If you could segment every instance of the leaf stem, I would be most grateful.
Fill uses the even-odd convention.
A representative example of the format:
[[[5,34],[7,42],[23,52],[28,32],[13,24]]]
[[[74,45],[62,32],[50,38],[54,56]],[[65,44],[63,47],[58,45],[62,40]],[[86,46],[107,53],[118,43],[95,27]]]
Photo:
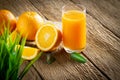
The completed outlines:
[[[22,80],[22,79],[27,72],[33,64],[35,62],[36,62],[43,53],[44,52],[40,52],[34,59],[30,61],[30,62],[24,69],[21,73],[18,78],[18,80]]]

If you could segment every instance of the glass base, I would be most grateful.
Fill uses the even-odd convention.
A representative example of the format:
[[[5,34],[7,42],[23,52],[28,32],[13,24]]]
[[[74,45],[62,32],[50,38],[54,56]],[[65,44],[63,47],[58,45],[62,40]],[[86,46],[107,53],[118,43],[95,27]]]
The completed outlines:
[[[64,47],[64,48],[67,53],[78,52],[78,53],[83,51],[84,49],[84,48],[80,50],[72,50],[68,48]]]

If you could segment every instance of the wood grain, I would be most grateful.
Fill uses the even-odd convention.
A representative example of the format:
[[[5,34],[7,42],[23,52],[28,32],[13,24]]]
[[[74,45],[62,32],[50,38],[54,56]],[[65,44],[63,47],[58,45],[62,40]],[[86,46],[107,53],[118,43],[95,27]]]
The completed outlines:
[[[30,11],[34,11],[38,13],[38,14],[42,16],[43,20],[44,19],[44,15],[43,17],[42,15],[31,3],[27,0],[4,0],[2,1],[0,0],[0,9],[6,9],[11,11],[16,17],[20,16],[23,12]]]
[[[64,0],[62,0],[62,1],[61,0],[57,0],[57,2],[59,2],[59,5],[58,4],[57,5],[55,0],[29,0],[33,4],[34,7],[36,7],[46,18],[51,20],[51,21],[61,21],[61,6],[62,6],[66,4],[66,0],[65,3],[63,2]],[[61,1],[61,2],[60,1]],[[51,4],[52,3],[52,4]],[[52,6],[51,6],[52,5]]]
[[[78,63],[71,60],[70,59],[68,54],[62,49],[60,51],[55,54],[55,56],[57,60],[57,61],[52,64],[45,64],[45,63],[42,58],[35,63],[34,65],[35,67],[41,75],[45,80],[92,80],[90,79],[95,80],[107,80],[107,78],[100,73],[88,60],[87,63],[83,64]]]
[[[120,0],[106,0],[107,2],[112,4],[112,5],[118,9],[120,9],[119,4],[120,6]]]
[[[118,38],[108,30],[103,27],[102,26],[99,22],[95,20],[91,17],[89,16],[87,23],[88,21],[88,28],[87,26],[88,30],[87,38],[88,42],[87,40],[88,45],[84,53],[101,71],[108,75],[108,77],[109,77],[114,80],[119,80],[120,72],[120,66],[119,68],[120,64],[119,62],[120,60],[120,39]]]
[[[88,28],[87,39],[87,44],[86,51],[85,49],[83,54],[91,61],[89,62],[92,62],[94,66],[100,70],[101,72],[102,73],[109,78],[115,80],[119,80],[120,67],[119,69],[120,63],[119,64],[120,58],[120,42],[119,38],[118,38],[108,30],[105,29],[107,28],[102,27],[102,25],[91,17],[91,16],[88,15],[86,16],[90,18],[87,18],[89,21],[87,26],[90,26],[86,28]],[[102,32],[102,34],[97,34],[101,32]],[[61,25],[60,21],[58,24]],[[98,25],[99,23],[99,27]],[[107,36],[107,40],[106,38]],[[98,24],[95,24],[96,23]],[[93,24],[95,25],[92,25]],[[110,34],[112,35],[109,35]],[[115,42],[117,43],[114,43]]]
[[[88,14],[89,14],[94,18],[100,22],[104,27],[108,29],[112,32],[117,36],[120,38],[120,7],[117,6],[120,5],[120,1],[114,0],[110,0],[110,2],[107,0],[73,0],[74,3],[79,3],[84,5],[87,9]],[[114,6],[116,5],[117,7]]]
[[[116,80],[120,80],[119,79],[120,74],[119,76],[120,67],[119,69],[120,63],[119,64],[120,58],[120,39],[117,37],[109,30],[104,27],[102,23],[101,25],[102,22],[97,21],[96,18],[93,17],[88,14],[87,15],[87,22],[88,34],[87,36],[88,40],[87,44],[88,43],[86,50],[85,49],[84,54],[101,72],[102,73],[110,79]],[[62,0],[54,1],[47,1],[47,0],[43,2],[41,1],[35,0],[36,4],[32,4],[37,8],[43,13],[41,14],[43,14],[49,19],[54,21],[57,20],[59,21],[61,17],[60,18],[61,14],[61,9],[60,9],[63,5],[67,3],[71,3],[72,5],[72,3],[66,0],[67,1],[60,1]],[[60,5],[58,6],[55,5],[57,4],[59,4],[60,2]],[[52,8],[55,6],[56,6],[53,10]],[[43,9],[39,9],[39,6],[40,8],[44,8]],[[41,6],[39,5],[38,7],[38,4],[41,4]],[[55,15],[60,15],[58,16],[53,16]],[[102,13],[98,13],[99,15]],[[31,0],[29,1],[33,2]],[[49,4],[49,5],[46,4],[50,3]],[[110,26],[112,24],[111,22]],[[117,26],[115,29],[117,28],[118,30]],[[52,10],[49,10],[50,9]],[[114,22],[113,23],[114,25]]]
[[[42,80],[42,78],[38,73],[33,66],[32,66],[25,76],[24,76],[22,80]],[[21,72],[28,63],[28,61],[24,61],[24,62],[21,66],[19,73],[20,75]]]
[[[82,55],[86,57],[88,61],[84,64],[80,64],[69,59],[69,55],[62,49],[55,54],[55,56],[57,60],[56,62],[50,65],[44,63],[43,59],[39,59],[24,78],[24,80],[29,80],[27,79],[34,80],[41,80],[41,78],[47,80],[68,80],[66,79],[73,80],[105,80],[110,79],[115,80],[119,80],[120,72],[120,38],[119,40],[120,33],[119,14],[119,10],[116,8],[119,8],[119,1],[117,0],[111,1],[113,0],[107,1],[108,0],[104,1],[103,0],[99,3],[96,3],[100,1],[98,1],[90,0],[92,1],[84,0],[79,0],[74,1],[68,0],[20,0],[0,0],[0,9],[8,9],[14,13],[16,17],[17,16],[26,11],[35,11],[39,13],[42,16],[49,20],[53,21],[61,21],[61,10],[62,6],[68,3],[71,4],[76,5],[73,3],[79,2],[86,6],[88,11],[87,18],[87,46]],[[57,22],[59,23],[57,25],[61,26],[61,22]],[[112,2],[117,2],[113,5],[112,6]],[[111,5],[111,8],[107,8],[110,7]],[[31,77],[34,76],[33,78]]]

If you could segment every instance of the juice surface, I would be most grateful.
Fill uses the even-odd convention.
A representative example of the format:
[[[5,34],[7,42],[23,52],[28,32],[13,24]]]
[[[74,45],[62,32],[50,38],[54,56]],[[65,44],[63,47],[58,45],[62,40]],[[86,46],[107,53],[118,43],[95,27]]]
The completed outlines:
[[[68,48],[72,50],[83,50],[81,49],[85,48],[86,44],[86,18],[85,13],[81,12],[77,10],[72,10],[65,12],[62,16],[62,25],[63,37],[63,41],[64,47]]]

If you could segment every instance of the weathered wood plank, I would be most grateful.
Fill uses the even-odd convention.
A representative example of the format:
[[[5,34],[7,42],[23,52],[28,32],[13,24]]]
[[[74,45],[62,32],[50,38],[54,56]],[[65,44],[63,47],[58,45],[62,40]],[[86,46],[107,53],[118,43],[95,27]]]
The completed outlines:
[[[86,67],[86,69],[84,70],[84,69],[82,69],[82,66],[81,69],[80,69],[81,73],[79,71],[75,73],[71,71],[69,72],[69,71],[64,71],[65,70],[64,67],[61,67],[59,68],[59,66],[62,64],[59,64],[57,65],[58,67],[55,71],[54,70],[50,71],[50,73],[52,76],[49,75],[49,74],[48,75],[46,71],[49,71],[50,70],[45,68],[45,66],[49,66],[45,64],[41,64],[40,63],[35,65],[39,65],[39,67],[37,67],[37,70],[39,70],[40,74],[43,74],[42,76],[43,76],[43,79],[45,77],[45,79],[58,79],[58,78],[61,79],[61,77],[63,77],[63,79],[93,79],[96,80],[96,79],[106,79],[89,61],[87,65],[88,67]],[[31,7],[32,5],[30,4],[30,5],[28,5],[28,2],[26,3],[26,1],[20,1],[15,3],[11,3],[12,5],[17,6],[18,8],[15,8],[16,11],[14,11],[16,13],[16,15],[19,15],[19,13],[18,12],[22,13],[23,12],[27,10],[30,9],[31,10],[35,9]],[[10,9],[11,5],[9,7],[4,7],[10,10],[13,11],[12,9],[14,8],[14,7],[11,8]],[[81,75],[81,73],[84,73],[85,71],[87,71],[92,73],[86,73],[86,74],[83,74]],[[79,70],[79,66],[78,67],[76,66],[76,68],[74,68],[76,71]],[[57,75],[57,77],[54,76],[54,73],[56,74],[55,72],[57,72],[57,74],[59,74],[59,75]],[[89,68],[89,64],[92,66]],[[51,66],[52,69],[54,69],[54,67]],[[62,68],[63,70],[62,71],[59,71]],[[64,72],[66,75],[63,75]],[[73,77],[69,77],[73,75]],[[20,10],[20,11],[17,11],[17,10]],[[41,65],[44,65],[41,67]],[[38,68],[41,67],[41,69]],[[62,72],[61,74],[59,72]],[[82,75],[83,77],[81,78]],[[30,7],[29,9],[28,7]],[[69,61],[69,59],[67,59]],[[64,63],[64,61],[62,63]],[[56,65],[56,63],[54,65]],[[76,68],[78,68],[77,70]],[[44,70],[46,70],[45,72]],[[54,73],[52,71],[54,71]],[[45,75],[44,73],[46,73]],[[71,73],[73,73],[72,75]],[[38,8],[41,9],[41,8]],[[65,58],[64,56],[63,57]],[[72,65],[72,62],[71,62]],[[81,75],[81,76],[78,75]],[[18,3],[20,3],[18,4]],[[17,11],[17,13],[16,12]],[[76,65],[78,65],[76,64]],[[72,68],[72,66],[71,67]],[[41,69],[43,69],[41,70]],[[78,74],[76,75],[76,74]],[[60,77],[59,76],[60,75]],[[84,76],[84,75],[86,75]],[[10,2],[10,1],[9,2]],[[30,6],[31,5],[31,6]],[[58,56],[59,57],[59,56]],[[67,56],[68,57],[68,56]],[[61,61],[61,60],[60,60]],[[40,64],[40,65],[39,64]],[[67,65],[66,65],[67,66]],[[69,66],[68,66],[69,67]],[[73,66],[74,67],[74,66]],[[59,68],[59,69],[58,68]],[[69,68],[70,69],[70,68]],[[91,69],[90,68],[91,68]],[[92,68],[93,68],[93,69]],[[57,69],[58,69],[58,70]],[[43,71],[42,70],[43,70]],[[82,70],[83,70],[83,71]],[[42,71],[42,72],[41,71]],[[79,74],[80,73],[80,74]]]
[[[120,62],[119,64],[120,58],[120,39],[118,38],[108,30],[103,27],[99,22],[95,20],[90,16],[87,17],[89,17],[87,23],[88,21],[87,25],[88,23],[88,33],[87,38],[88,42],[87,40],[88,45],[85,51],[84,52],[87,57],[103,72],[108,75],[111,79],[115,80],[119,80],[120,72]]]
[[[41,76],[39,75],[33,66],[32,66],[25,76],[24,76],[22,80],[42,80]],[[26,60],[21,66],[19,73],[20,72],[21,74],[21,72],[28,63]]]
[[[98,79],[99,78],[99,79],[107,79],[88,61],[88,63],[86,63],[85,65],[82,65],[82,64],[81,65],[77,63],[74,63],[68,60],[69,57],[67,56],[67,54],[63,51],[61,53],[64,53],[61,55],[61,54],[58,54],[58,56],[56,55],[57,58],[57,62],[51,65],[47,65],[43,63],[42,61],[39,61],[37,62],[38,64],[35,64],[37,70],[41,73],[42,73],[42,76],[45,76],[45,79],[52,79],[52,78],[56,79],[55,78],[59,78],[59,75],[57,75],[57,77],[54,78],[54,75],[56,75],[55,71],[57,71],[57,74],[61,73],[60,78],[62,78],[64,76],[64,74],[66,74],[65,76],[67,76],[66,78],[63,79],[78,79],[79,78],[79,79]],[[56,20],[60,20],[61,17],[60,16],[61,15],[61,12],[60,9],[61,9],[61,7],[63,4],[69,3],[67,1],[63,1],[62,2],[60,0],[55,2],[55,1],[50,2],[50,1],[45,1],[44,4],[43,4],[42,0],[41,3],[39,1],[36,1],[34,2],[34,0],[33,1],[34,3],[32,3],[33,5],[38,5],[38,6],[35,6],[38,10],[35,9],[37,11],[39,10],[40,12],[42,12],[48,19],[56,21]],[[105,52],[103,52],[103,54],[102,54],[103,56],[101,56],[101,54],[99,53],[98,55],[97,52],[94,52],[93,50],[96,50],[96,46],[93,45],[92,47],[90,46],[90,48],[88,48],[90,43],[92,45],[92,42],[91,42],[88,44],[87,50],[85,50],[89,52],[89,56],[86,57],[89,57],[91,61],[92,61],[91,59],[94,58],[94,61],[93,62],[94,64],[97,66],[97,65],[102,65],[103,71],[104,71],[104,68],[106,68],[106,66],[104,64],[101,64],[102,62],[105,63],[107,66],[109,63],[106,62],[103,62],[103,60],[107,60],[107,59],[104,59],[104,58],[106,58],[106,57],[104,57],[105,56],[105,54],[107,54],[107,55],[111,55],[111,54],[108,54],[108,51]],[[33,6],[32,5],[30,6],[29,4],[27,6],[25,4],[27,4],[27,3],[24,3],[25,2],[25,0],[20,0],[21,3],[18,4],[17,5],[15,3],[14,8],[8,8],[11,7],[10,5],[9,7],[4,7],[10,9],[12,11],[17,14],[16,15],[19,15],[19,12],[25,11],[29,9],[29,6],[30,8],[33,8],[29,10],[34,10]],[[115,67],[115,69],[114,69],[110,67],[110,69],[108,68],[108,66],[107,67],[108,69],[106,73],[110,74],[111,71],[111,72],[116,74],[116,72],[114,72],[115,70],[119,70],[119,68],[118,69]],[[110,40],[112,43],[113,41],[118,41],[119,42],[119,39],[116,38],[111,32],[112,40]],[[75,76],[75,78],[74,77],[71,77],[72,74],[71,73],[72,73],[72,71],[69,72],[69,70],[72,68],[72,70],[74,70],[78,72],[75,72],[75,74],[73,74]],[[113,51],[114,51],[114,48],[118,50],[119,44],[117,45],[115,43],[116,47],[113,48]],[[91,34],[94,34],[89,32],[92,32],[94,29],[92,31],[90,30],[88,31],[90,35],[88,37],[90,36],[90,37],[93,37]],[[70,66],[73,64],[74,64],[75,67],[75,69],[74,69],[74,67],[71,67],[69,68],[69,66],[66,65],[70,65]],[[93,21],[92,25],[91,25],[91,23],[89,24],[89,26],[92,26],[91,28],[92,29],[93,26],[95,26],[93,25],[94,24],[94,21]],[[111,60],[113,60],[114,63],[116,59],[114,59],[114,56],[112,58],[110,57]],[[61,66],[61,68],[59,68],[59,65],[64,65],[66,68],[63,67],[63,66]],[[99,22],[96,22],[96,20],[95,20],[96,26],[97,24],[101,24]],[[95,37],[94,38],[96,38],[97,32],[96,31],[94,35]],[[100,49],[101,50],[101,46],[99,46],[97,50],[99,50]],[[88,40],[91,40],[91,41],[95,39],[92,39],[90,38],[90,39],[88,38]],[[90,18],[91,21],[94,20],[93,18]],[[49,70],[53,70],[53,72],[50,72]],[[67,68],[66,72],[63,71]],[[60,6],[56,5],[60,3]],[[94,44],[97,45],[97,44],[95,44],[95,41],[93,41]],[[78,73],[79,73],[80,77],[78,77]],[[115,75],[115,78],[116,76],[119,76],[118,74],[117,75]],[[118,58],[119,58],[119,54],[117,59],[119,60]],[[108,73],[108,70],[110,70],[110,72]],[[87,72],[92,72],[87,74]],[[113,39],[115,37],[116,39],[115,40]],[[49,74],[46,73],[49,71]],[[46,5],[50,3],[50,5]],[[53,6],[49,6],[53,4]],[[105,39],[107,36],[105,35]],[[109,42],[107,42],[107,46]],[[112,73],[110,76],[112,75],[114,76]],[[103,57],[103,60],[102,59],[101,57]],[[14,10],[14,8],[17,8]],[[100,27],[103,27],[102,25]],[[101,28],[101,29],[104,29],[104,28]],[[108,50],[110,49],[108,49],[109,47],[107,48]],[[91,53],[94,53],[94,54],[91,54]],[[113,55],[116,55],[116,54],[113,54]],[[98,59],[98,60],[95,60],[95,59]],[[54,68],[55,68],[55,71],[54,71]],[[102,42],[100,42],[101,43],[103,44]],[[17,7],[19,7],[18,9]],[[51,9],[49,10],[49,8]],[[101,32],[102,30],[100,30]],[[91,50],[91,52],[89,52]],[[101,52],[100,50],[99,52]],[[87,52],[85,52],[87,54]],[[117,57],[115,56],[115,58]],[[61,58],[59,59],[59,57]],[[96,63],[95,61],[97,61]],[[100,63],[98,61],[100,61]],[[117,64],[119,66],[119,64]],[[78,66],[76,66],[77,64]],[[54,67],[52,67],[53,65]],[[84,67],[83,69],[82,67]],[[58,70],[56,70],[57,68]],[[47,75],[45,76],[45,74]],[[77,76],[75,74],[77,74]],[[119,78],[117,77],[117,79]],[[112,79],[114,79],[113,77]],[[22,4],[22,7],[21,4]],[[48,8],[48,9],[45,9]],[[99,32],[99,29],[98,32]],[[96,58],[97,55],[97,58]],[[50,68],[50,69],[47,69]],[[41,72],[42,69],[42,72]],[[85,74],[82,74],[85,73]],[[22,3],[22,2],[24,2]],[[48,3],[46,4],[46,3]],[[0,4],[0,5],[2,5]],[[42,6],[42,5],[44,5]],[[1,6],[0,7],[1,8]],[[16,7],[16,6],[18,6]],[[48,6],[46,7],[46,6]],[[18,11],[16,12],[16,11]],[[55,11],[57,11],[55,12]],[[55,15],[57,15],[55,16]],[[88,17],[90,17],[88,16]],[[105,42],[106,43],[106,41]],[[110,44],[111,45],[111,43]],[[113,45],[113,46],[115,46]],[[102,49],[104,49],[102,48]],[[118,51],[118,52],[120,52]],[[95,56],[94,55],[95,54]],[[100,56],[98,57],[98,56]],[[64,61],[64,60],[66,60]],[[114,66],[114,64],[113,65]],[[41,66],[43,66],[41,67]],[[51,69],[51,68],[53,68]],[[100,68],[102,70],[102,69]],[[45,69],[43,70],[43,69]],[[44,71],[44,70],[46,70]],[[91,76],[93,76],[91,77]],[[51,78],[51,77],[53,77]],[[9,1],[10,2],[10,1]],[[37,3],[38,2],[38,3]],[[56,2],[57,2],[57,3]],[[13,5],[13,4],[12,4]],[[15,5],[16,5],[16,6]],[[31,6],[32,6],[32,7]],[[44,7],[43,6],[44,6]],[[3,7],[2,7],[3,8]],[[55,10],[55,11],[54,11]],[[106,29],[105,29],[106,30]],[[109,32],[109,31],[108,31]],[[108,35],[108,34],[107,34]],[[91,36],[90,36],[91,35]],[[99,36],[98,36],[99,37]],[[102,36],[101,37],[102,37]],[[99,41],[98,41],[99,42]],[[106,45],[106,44],[105,45]],[[106,48],[106,47],[105,48]],[[91,49],[92,48],[92,49]],[[107,53],[106,53],[107,52]],[[105,54],[104,53],[105,53]],[[61,57],[60,56],[61,56]],[[90,56],[90,57],[89,56]],[[102,61],[101,60],[102,60]],[[119,62],[119,61],[118,61]],[[65,63],[66,62],[66,63]],[[95,62],[95,63],[94,63]],[[98,63],[97,62],[98,62]],[[41,64],[40,63],[41,63]],[[99,64],[98,64],[99,63]],[[49,66],[49,67],[48,67]],[[87,67],[86,67],[87,66]],[[100,66],[101,67],[101,66]],[[48,67],[48,68],[47,67]],[[77,68],[76,68],[77,67]],[[39,68],[40,68],[40,69]],[[63,70],[62,70],[63,69]],[[113,70],[112,69],[113,69]],[[62,71],[61,70],[62,70]],[[67,71],[68,71],[68,72]],[[74,73],[74,72],[73,72]],[[82,78],[81,77],[82,77]]]
[[[40,6],[41,7],[44,5],[45,7],[44,7],[45,9],[44,10],[40,10],[42,12],[44,13],[45,12],[45,14],[43,15],[48,16],[47,18],[51,19],[51,20],[56,20],[57,19],[57,20],[60,20],[60,16],[58,16],[54,18],[54,15],[62,15],[60,14],[61,12],[57,10],[60,10],[61,6],[63,6],[63,4],[61,6],[56,6],[56,4],[59,4],[54,2],[53,0],[51,3],[50,1],[43,2],[44,3],[40,2],[40,3],[42,3],[42,6]],[[57,9],[53,9],[52,11],[46,12],[46,11],[48,11],[48,10],[45,10],[48,9],[48,7],[50,8],[52,8],[53,6],[56,6]],[[38,4],[39,4],[39,1],[36,1],[36,4],[35,5],[36,7],[38,7],[39,10],[39,7]],[[53,15],[52,17],[49,17],[49,15]],[[50,4],[53,5],[52,7],[50,7]],[[45,4],[49,3],[49,6]],[[56,12],[56,13],[52,13],[52,12]],[[53,10],[55,10],[55,11],[53,11]],[[67,2],[64,2],[67,3]],[[57,13],[57,12],[59,12]],[[53,4],[54,3],[54,4]],[[60,4],[61,4],[61,3]],[[34,5],[34,4],[33,5]],[[56,12],[57,11],[57,12]],[[54,14],[54,15],[53,14]]]
[[[119,5],[120,7],[120,0],[105,0],[109,3],[110,3],[118,9],[120,9]]]
[[[83,54],[95,65],[93,66],[95,66],[106,76],[109,78],[113,79],[114,80],[119,80],[120,72],[120,62],[119,64],[120,58],[120,39],[118,38],[108,30],[107,30],[103,27],[102,26],[98,21],[94,20],[91,16],[87,15],[88,18],[89,16],[88,21],[89,21],[87,26],[91,26],[92,27],[88,27],[87,40],[87,44],[86,51],[85,49]],[[100,32],[102,32],[102,34],[97,34]],[[58,24],[59,25],[61,25],[60,21]],[[98,25],[99,23],[99,27]],[[107,36],[107,40],[106,38]],[[98,24],[95,24],[96,23]],[[95,25],[92,25],[93,24]],[[110,34],[112,35],[109,35]]]
[[[98,21],[89,15],[87,15],[87,22],[88,32],[87,39],[88,37],[88,42],[87,42],[88,44],[86,50],[83,52],[85,52],[84,56],[85,54],[91,62],[103,73],[108,77],[114,80],[115,78],[115,80],[119,80],[120,72],[119,73],[120,69],[120,62],[119,64],[120,58],[120,39],[115,36],[112,32],[103,27],[103,25]],[[54,21],[56,20],[60,21],[61,15],[61,7],[65,4],[70,3],[70,2],[66,0],[67,1],[56,0],[58,1],[47,1],[47,0],[43,2],[40,0],[41,1],[35,0],[34,1],[35,1],[35,5],[33,2],[33,5],[37,8],[38,8],[39,11],[49,19]],[[98,13],[99,15],[102,13]],[[32,3],[32,0],[30,0],[31,1]],[[56,5],[59,4],[61,5]],[[112,24],[111,22],[110,25]],[[50,5],[47,5],[48,4]],[[42,9],[39,9],[40,8]]]
[[[33,6],[31,5],[33,4],[29,4],[31,3],[27,0],[4,0],[2,1],[0,0],[0,9],[8,9],[9,10],[17,17],[23,13],[23,12],[30,11],[35,11],[36,12],[43,17],[44,20],[44,16]]]
[[[87,9],[88,14],[89,14],[100,22],[104,27],[108,29],[112,32],[117,36],[120,38],[120,7],[119,6],[115,7],[114,5],[120,5],[120,1],[112,0],[110,2],[107,0],[71,0],[75,3],[79,3],[85,5]],[[116,2],[117,3],[112,3],[112,2]]]
[[[46,18],[50,19],[51,21],[61,21],[61,10],[62,10],[62,6],[64,6],[67,3],[66,1],[65,2],[63,2],[64,0],[62,0],[62,1],[61,0],[57,0],[57,1],[53,0],[50,1],[49,0],[29,0],[43,15],[46,16]],[[58,3],[56,4],[56,2],[59,2],[59,4]],[[53,5],[51,6],[51,5]],[[60,2],[61,1],[61,2]]]
[[[89,61],[87,63],[83,64],[78,63],[73,61],[69,59],[69,55],[62,49],[60,51],[55,54],[55,56],[57,60],[57,61],[52,64],[48,65],[50,64],[45,64],[45,63],[42,58],[35,63],[34,65],[38,71],[40,74],[41,72],[42,78],[43,76],[45,80],[90,80],[88,79],[92,80],[90,79],[95,80],[106,80],[107,78],[100,73]]]

